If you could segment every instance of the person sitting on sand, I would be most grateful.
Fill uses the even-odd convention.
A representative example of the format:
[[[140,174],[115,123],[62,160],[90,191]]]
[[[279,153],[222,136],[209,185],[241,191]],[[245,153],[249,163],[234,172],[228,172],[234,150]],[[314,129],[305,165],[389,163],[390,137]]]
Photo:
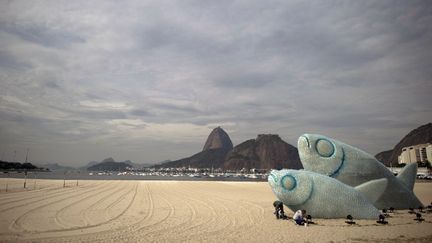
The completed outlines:
[[[283,207],[283,203],[280,201],[275,201],[273,204],[274,208],[275,206],[275,210],[274,214],[276,215],[276,219],[285,219],[288,217],[286,216],[285,216]]]
[[[294,215],[293,218],[296,224],[299,225],[303,225],[304,223],[304,215],[306,214],[306,210],[297,210]]]

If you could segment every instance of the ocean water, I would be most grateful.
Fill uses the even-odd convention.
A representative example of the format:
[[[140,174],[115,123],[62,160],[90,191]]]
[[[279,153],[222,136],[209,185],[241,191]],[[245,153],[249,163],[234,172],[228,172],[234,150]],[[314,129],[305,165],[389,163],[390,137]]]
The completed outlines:
[[[119,176],[118,172],[108,173],[104,173],[81,171],[71,171],[66,173],[59,171],[55,171],[51,172],[27,172],[27,179],[52,179],[81,180],[159,180],[200,181],[266,181],[267,179],[260,176],[257,178],[250,178],[245,176],[241,176],[231,175],[228,177],[223,176],[215,177],[203,176],[201,175],[192,177],[188,175],[179,176],[159,175],[136,175],[126,174],[128,175],[120,174]],[[25,178],[25,172],[0,172],[0,178]]]

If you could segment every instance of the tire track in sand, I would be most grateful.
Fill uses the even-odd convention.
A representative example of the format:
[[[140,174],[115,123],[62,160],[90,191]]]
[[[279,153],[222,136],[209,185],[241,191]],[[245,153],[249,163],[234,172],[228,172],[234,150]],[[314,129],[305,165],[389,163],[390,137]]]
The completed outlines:
[[[100,235],[97,236],[97,239],[93,238],[89,239],[94,242],[99,241],[104,242],[108,238],[114,241],[127,241],[134,242],[142,240],[145,236],[147,240],[155,236],[157,232],[167,231],[166,225],[172,225],[171,222],[167,224],[168,219],[174,215],[176,210],[174,206],[167,197],[166,193],[160,190],[156,193],[152,193],[152,190],[147,185],[148,195],[150,200],[149,207],[149,214],[145,217],[140,220],[121,229],[117,229],[116,232],[110,232],[101,239]],[[165,215],[160,218],[154,219],[155,214],[155,210],[163,211],[167,211]],[[164,205],[156,208],[156,200],[158,205],[162,203]],[[159,213],[156,215],[160,215]]]
[[[201,235],[205,236],[217,232],[222,232],[236,223],[230,218],[226,220],[227,218],[222,216],[222,212],[227,212],[231,211],[224,204],[216,203],[210,197],[210,200],[196,199],[196,193],[193,193],[194,188],[190,189],[191,185],[187,182],[183,182],[177,185],[176,191],[170,191],[169,197],[173,202],[176,198],[176,205],[179,207],[185,205],[192,208],[189,212],[196,212],[196,216],[189,217],[187,222],[182,222],[174,225],[172,220],[167,228],[167,226],[162,230],[155,230],[151,232],[151,237],[155,239],[159,237],[165,237],[166,232],[170,232],[170,234],[178,238],[170,239],[174,241],[179,238],[186,239],[190,239],[194,236]],[[197,211],[198,206],[206,209],[201,209]],[[198,197],[202,199],[207,197]],[[196,218],[191,221],[190,222],[191,218]],[[142,235],[139,237],[143,237],[146,235]],[[226,213],[225,216],[229,213]]]
[[[33,208],[29,209],[28,210],[23,212],[23,213],[13,220],[13,222],[9,225],[9,229],[14,232],[28,232],[30,231],[24,229],[21,225],[23,225],[21,223],[26,217],[32,213],[42,209],[42,208],[56,204],[76,197],[75,193],[79,196],[85,195],[92,192],[100,190],[98,186],[97,188],[90,188],[84,192],[79,191],[75,191],[73,192],[74,194],[73,195],[67,194],[70,195],[64,198],[61,198],[57,200],[49,202]],[[99,187],[103,188],[107,187],[110,185],[103,184]],[[45,200],[41,200],[39,201],[43,201]]]
[[[33,189],[29,190],[14,192],[9,192],[2,195],[2,198],[0,198],[0,206],[10,203],[12,203],[28,199],[32,199],[36,196],[49,196],[53,194],[58,193],[58,190],[69,189],[76,188],[75,186],[73,187],[53,186],[49,186],[47,187],[41,188],[33,190]],[[97,183],[87,183],[85,185],[81,185],[77,187],[80,188],[84,188],[91,187],[95,184],[97,185]],[[9,200],[7,199],[11,199],[11,201],[6,201],[4,200]],[[38,195],[33,195],[35,194],[40,194]],[[51,192],[52,193],[47,193],[47,192]]]
[[[196,208],[189,202],[189,198],[186,199],[185,194],[180,191],[170,191],[168,195],[165,191],[164,194],[169,196],[165,199],[169,201],[173,201],[177,207],[183,207],[187,208],[187,212],[191,212],[183,216],[182,215],[175,217],[175,210],[169,225],[170,227],[167,229],[164,228],[164,231],[168,231],[172,234],[180,236],[184,232],[197,226],[195,222],[197,220],[198,214]],[[154,237],[161,234],[165,234],[165,232],[162,233],[158,230],[152,232],[152,237]],[[183,220],[186,216],[188,218],[177,223],[173,222],[179,217]],[[210,210],[211,210],[211,207],[207,207],[207,204],[202,204]],[[208,221],[199,223],[200,226]],[[210,217],[204,217],[206,219]],[[176,200],[174,202],[173,198]]]
[[[104,242],[108,239],[118,240],[122,241],[122,236],[127,235],[131,235],[142,229],[142,223],[154,217],[154,213],[155,205],[153,197],[148,183],[144,183],[143,190],[146,197],[142,197],[141,202],[145,199],[148,199],[148,203],[147,214],[143,217],[136,221],[130,224],[126,225],[120,224],[122,225],[114,230],[110,229],[100,230],[95,229],[94,232],[85,232],[100,225],[96,225],[89,227],[83,228],[84,232],[80,231],[78,233],[79,237],[71,235],[66,237],[75,240],[91,242]],[[135,187],[135,193],[127,208],[119,215],[114,218],[112,218],[110,222],[119,219],[125,212],[131,208],[134,203],[141,205],[143,204],[136,201],[139,182]],[[48,239],[47,237],[42,239]]]
[[[43,201],[45,201],[48,197],[53,198],[51,197],[56,197],[64,195],[69,194],[72,192],[70,191],[77,192],[72,190],[87,188],[85,187],[71,188],[73,187],[65,188],[62,187],[60,188],[53,189],[57,191],[55,191],[50,194],[42,194],[37,196],[39,197],[34,198],[34,197],[29,198],[31,201],[26,200],[27,198],[25,199],[19,199],[12,202],[4,203],[4,205],[16,202],[23,202],[23,203],[11,206],[6,208],[0,209],[0,212],[9,210],[20,207],[25,206]],[[97,187],[102,187],[104,186],[99,184]],[[35,199],[37,200],[31,200],[31,199]],[[40,198],[42,199],[37,199],[36,198]]]
[[[237,223],[235,218],[229,217],[225,217],[228,215],[232,215],[230,207],[227,207],[226,201],[218,203],[215,201],[221,201],[214,197],[214,194],[209,194],[207,190],[202,190],[201,188],[197,188],[193,187],[192,181],[187,184],[183,184],[183,188],[190,188],[185,190],[192,192],[200,194],[202,196],[199,198],[203,198],[210,199],[206,201],[196,199],[192,197],[187,198],[190,200],[198,201],[207,205],[211,209],[212,213],[211,220],[210,220],[204,224],[207,225],[207,229],[201,229],[199,234],[215,233],[223,231],[229,228],[234,227]],[[221,225],[220,220],[224,220],[228,223],[223,224],[221,228],[215,227]],[[223,208],[221,210],[217,209],[217,207]]]
[[[74,201],[73,201],[56,212],[54,220],[57,224],[63,228],[75,228],[80,227],[82,226],[73,225],[69,223],[65,220],[63,218],[64,215],[68,209],[78,206],[77,203],[82,203],[90,199],[92,199],[96,196],[92,194],[83,198],[80,198]],[[97,203],[106,199],[107,198],[112,196],[111,191],[114,189],[110,187],[110,188],[107,189],[97,193],[99,195],[108,192],[107,196],[102,197],[102,199],[97,201],[96,203]],[[123,189],[124,189],[124,186],[117,189],[114,193],[114,194]],[[86,222],[84,217],[84,226],[87,226],[89,222]],[[118,185],[113,185],[115,186],[114,188]]]
[[[225,194],[223,194],[217,193],[219,194],[214,194],[214,199],[217,200],[221,201],[228,204],[234,204],[233,208],[239,208],[239,209],[235,211],[241,212],[241,215],[245,215],[246,212],[248,220],[248,225],[253,225],[257,222],[255,221],[258,220],[263,219],[265,214],[265,209],[261,206],[252,203],[242,198],[232,199],[234,198],[227,198],[223,196]],[[254,208],[258,210],[257,214],[252,212],[251,208],[252,207]],[[202,191],[202,193],[208,194],[208,191]],[[235,217],[238,218],[245,218],[244,216],[242,217]],[[246,205],[252,206],[251,207],[247,207]]]
[[[153,223],[147,224],[143,226],[139,226],[137,230],[141,230],[150,226],[154,226],[159,225],[163,223],[171,216],[175,213],[175,208],[172,203],[164,197],[160,197],[161,200],[165,202],[165,203],[169,209],[169,211],[167,215],[165,216],[160,220]],[[159,195],[160,194],[168,195],[166,193],[159,191]],[[155,232],[153,231],[149,232],[148,232],[144,235],[147,235],[152,232]],[[160,209],[163,207],[159,208]]]
[[[112,197],[112,193],[102,198],[95,202],[84,210],[80,212],[80,214],[86,223],[84,224],[87,226],[101,225],[110,221],[111,221],[111,219],[117,217],[109,217],[107,210],[125,198],[128,194],[132,193],[135,195],[131,198],[134,198],[136,194],[136,189],[137,185],[136,184],[129,190],[128,190],[124,193],[119,195],[117,199],[116,199],[105,208],[104,209],[103,208],[105,217],[104,215],[105,220],[101,223],[93,223],[92,225],[91,220],[89,214],[98,206],[104,201],[105,201],[111,197]],[[130,187],[127,185],[114,192],[113,194],[118,194],[116,193],[123,191],[126,187],[126,189]],[[125,213],[125,210],[120,211]],[[126,209],[126,211],[128,207],[127,205]]]
[[[59,233],[69,233],[66,235],[62,236],[62,240],[76,241],[95,242],[97,241],[104,242],[108,239],[112,239],[118,232],[121,234],[129,234],[129,227],[135,227],[141,223],[141,222],[153,217],[154,209],[153,211],[154,205],[148,185],[144,186],[144,191],[146,191],[147,197],[144,198],[149,198],[149,202],[148,214],[137,222],[133,223],[130,225],[119,224],[121,226],[115,229],[109,227],[108,224],[115,224],[115,221],[121,218],[132,206],[132,204],[137,203],[136,199],[138,192],[138,184],[136,182],[133,196],[125,209],[119,214],[113,218],[106,222],[101,223],[90,226],[86,226],[77,228],[52,230],[40,232],[36,235],[32,235],[30,239],[35,239],[43,241],[48,241],[53,239],[55,243]],[[129,221],[129,217],[125,219]]]

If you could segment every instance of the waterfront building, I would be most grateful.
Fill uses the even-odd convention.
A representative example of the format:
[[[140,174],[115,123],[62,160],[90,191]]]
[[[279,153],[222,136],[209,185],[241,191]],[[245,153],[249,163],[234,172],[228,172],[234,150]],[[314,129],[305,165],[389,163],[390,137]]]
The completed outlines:
[[[398,162],[399,164],[420,163],[432,162],[432,144],[428,143],[426,144],[420,144],[406,147],[402,148],[402,152],[398,157]]]

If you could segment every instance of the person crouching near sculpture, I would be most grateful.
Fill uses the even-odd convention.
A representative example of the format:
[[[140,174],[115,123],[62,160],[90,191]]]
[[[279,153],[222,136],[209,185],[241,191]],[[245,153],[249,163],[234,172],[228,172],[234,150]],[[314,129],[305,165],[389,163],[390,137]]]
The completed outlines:
[[[275,201],[273,204],[273,205],[275,209],[275,210],[274,214],[276,215],[276,219],[287,219],[287,217],[284,213],[283,203],[280,201]]]
[[[293,218],[293,219],[297,225],[304,225],[305,219],[304,221],[304,217],[306,214],[306,210],[297,210],[294,215]]]

